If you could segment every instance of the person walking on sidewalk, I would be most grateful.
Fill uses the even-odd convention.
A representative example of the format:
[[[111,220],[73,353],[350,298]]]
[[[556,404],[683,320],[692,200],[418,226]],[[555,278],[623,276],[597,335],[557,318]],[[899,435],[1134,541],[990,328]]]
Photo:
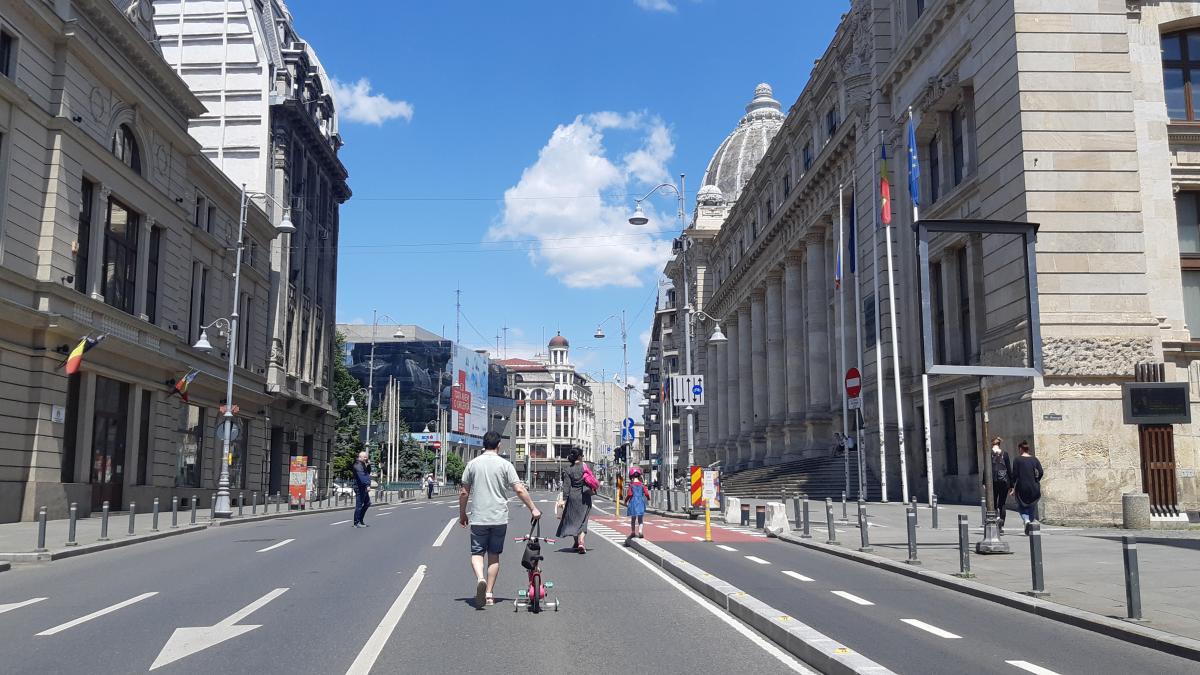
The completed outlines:
[[[361,451],[352,467],[355,481],[356,502],[353,527],[368,527],[364,521],[366,511],[371,504],[370,495],[371,480],[370,473],[369,454],[365,451]]]
[[[592,494],[598,483],[587,466],[582,460],[582,452],[577,448],[572,447],[568,454],[570,465],[564,473],[563,498],[565,505],[557,530],[557,537],[571,536],[575,539],[574,550],[581,554],[586,552],[585,541],[588,520],[592,504]]]
[[[496,453],[502,437],[497,431],[488,431],[483,438],[484,452],[469,462],[463,472],[459,494],[459,523],[463,528],[470,527],[470,563],[476,579],[475,605],[478,610],[494,603],[493,590],[498,576],[500,557],[503,550],[509,516],[507,491],[512,490],[529,510],[534,521],[540,519],[541,513],[532,500],[525,485],[520,479],[512,463]],[[484,566],[485,554],[487,558],[486,576]]]
[[[1018,445],[1019,456],[1012,465],[1012,491],[1016,496],[1019,513],[1025,526],[1025,534],[1028,535],[1031,523],[1037,522],[1037,504],[1041,497],[1040,488],[1040,481],[1044,474],[1043,468],[1038,459],[1032,455],[1031,450],[1027,441],[1023,441]]]
[[[1001,448],[1002,438],[995,437],[992,441],[991,455],[992,467],[992,488],[995,507],[997,512],[1001,531],[1003,531],[1006,513],[1006,500],[1012,486],[1010,481],[1012,474],[1012,462],[1007,452]]]
[[[633,538],[644,538],[644,517],[649,496],[649,491],[642,481],[642,470],[638,467],[632,467],[630,471],[630,480],[625,498],[625,502],[627,506],[627,514],[630,518],[630,533],[626,541],[626,547]]]

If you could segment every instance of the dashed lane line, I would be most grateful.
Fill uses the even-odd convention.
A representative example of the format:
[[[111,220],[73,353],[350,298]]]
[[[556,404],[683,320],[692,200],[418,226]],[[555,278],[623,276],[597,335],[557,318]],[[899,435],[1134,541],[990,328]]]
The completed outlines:
[[[810,577],[806,576],[794,571],[788,570],[781,571],[783,574],[799,581],[806,582],[810,582],[814,580]]]
[[[852,594],[845,591],[830,591],[835,595],[859,605],[866,606],[874,605],[874,603]]]
[[[722,544],[718,544],[717,547],[723,550],[731,552],[736,552],[737,550],[736,548],[726,545]]]
[[[347,671],[347,675],[368,675],[372,669],[389,638],[395,629],[415,594],[425,575],[426,565],[420,565],[414,573],[379,624],[363,646],[356,658]]]
[[[346,523],[351,522],[350,518],[345,520],[341,520],[330,524],[333,525],[338,525]]]
[[[1015,667],[1037,675],[1060,675],[1056,672],[1026,661],[1020,660],[1007,660],[1006,663]]]
[[[56,634],[92,620],[116,611],[128,606],[136,603],[158,594],[158,592],[147,592],[91,613],[84,616],[37,633],[36,636],[48,636]]]
[[[683,535],[687,536],[687,533],[683,531],[677,530],[671,530],[674,534]]]
[[[432,547],[441,547],[446,539],[451,530],[451,529],[458,520],[458,518],[451,518],[434,542]]]
[[[36,597],[24,601],[5,604],[0,604],[0,614],[1,614],[46,600],[48,598],[42,597]]]
[[[744,555],[746,559],[761,565],[768,565],[771,563],[768,561],[763,559],[756,556],[748,555]]]
[[[907,619],[901,619],[901,621],[914,627],[925,631],[942,638],[947,639],[961,639],[961,636],[955,634],[940,628],[916,619]]]
[[[289,538],[267,547],[260,549],[255,552],[262,553],[270,551],[276,549],[280,548],[294,541],[294,538]]]
[[[692,540],[693,539],[697,541],[704,541],[704,538],[699,536],[692,536]]]

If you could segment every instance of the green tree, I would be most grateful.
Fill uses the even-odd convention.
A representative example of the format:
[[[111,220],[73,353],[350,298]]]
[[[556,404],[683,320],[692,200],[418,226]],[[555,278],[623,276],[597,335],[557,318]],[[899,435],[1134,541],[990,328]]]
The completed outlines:
[[[462,457],[456,453],[452,452],[448,454],[446,462],[446,479],[448,483],[455,485],[459,485],[465,467],[465,463]]]
[[[366,405],[350,406],[346,405],[361,387],[360,383],[349,371],[344,359],[346,339],[344,334],[339,332],[335,337],[333,361],[334,365],[333,392],[338,410],[338,419],[335,429],[335,453],[331,460],[331,472],[335,479],[348,479],[352,477],[352,466],[358,452],[364,449],[361,434],[367,420]]]
[[[410,430],[402,416],[397,422],[397,431],[400,442],[398,457],[398,474],[401,480],[407,481],[418,480],[423,477],[426,473],[422,446],[410,436]]]

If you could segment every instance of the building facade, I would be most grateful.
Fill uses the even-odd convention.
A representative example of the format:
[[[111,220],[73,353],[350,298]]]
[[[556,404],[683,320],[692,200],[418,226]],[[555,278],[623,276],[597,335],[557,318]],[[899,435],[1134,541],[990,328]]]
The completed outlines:
[[[264,460],[269,433],[267,371],[274,221],[256,204],[248,208],[239,298],[233,298],[232,278],[238,230],[239,188],[209,160],[188,133],[189,123],[203,114],[205,106],[162,58],[149,3],[113,0],[79,0],[57,3],[17,0],[0,13],[0,303],[0,518],[0,522],[34,519],[44,505],[52,518],[66,517],[69,504],[77,502],[82,516],[107,501],[113,509],[196,494],[206,507],[216,487],[223,451],[216,437],[224,395],[228,340],[237,340],[234,398],[241,435],[232,448],[231,479],[235,491],[274,492]],[[236,336],[221,335],[211,328],[212,355],[192,349],[202,326],[233,313],[235,302],[242,319]],[[66,354],[86,335],[106,337],[85,355],[80,371],[68,377],[63,370]],[[171,393],[178,378],[197,370],[186,401]],[[208,196],[204,210],[194,208],[194,194]]]
[[[1004,378],[988,383],[990,430],[1011,450],[1027,439],[1044,466],[1042,515],[1053,522],[1119,523],[1122,493],[1149,491],[1157,518],[1170,521],[1200,507],[1195,425],[1170,426],[1169,467],[1151,465],[1146,429],[1122,423],[1121,385],[1135,378],[1135,364],[1160,364],[1166,381],[1188,382],[1193,409],[1199,391],[1200,289],[1197,195],[1200,160],[1191,100],[1189,36],[1200,27],[1200,2],[1109,0],[1087,3],[1029,3],[1010,0],[855,0],[763,157],[719,227],[700,286],[706,313],[720,319],[728,342],[714,344],[697,334],[697,356],[704,356],[709,398],[706,446],[727,467],[755,466],[829,453],[842,426],[843,372],[861,363],[868,481],[887,480],[891,500],[910,494],[970,502],[978,499],[984,442],[978,377],[931,376],[928,411],[923,406],[920,309],[905,126],[914,120],[921,219],[979,219],[1038,223],[1036,256],[1044,373],[1037,378]],[[932,339],[938,360],[992,366],[1013,354],[1025,358],[1030,344],[1020,337],[1029,320],[1012,311],[1020,302],[1021,259],[997,237],[961,234],[939,236],[930,247]],[[843,268],[848,312],[841,312],[834,281],[840,226],[857,229],[856,275]],[[889,156],[891,228],[880,229],[880,146]],[[887,236],[893,240],[896,297],[889,297],[885,277]],[[892,400],[894,359],[899,359],[902,427]],[[889,337],[893,324],[900,340],[894,353]],[[839,358],[843,335],[849,356]]]
[[[591,444],[594,451],[594,457],[597,462],[612,461],[612,450],[623,443],[621,430],[628,415],[628,400],[625,387],[621,385],[620,381],[609,378],[606,373],[602,373],[600,380],[585,374],[585,382],[590,391],[594,410],[593,438]]]
[[[273,285],[269,311],[270,345],[266,369],[268,391],[276,396],[270,410],[270,460],[272,488],[285,476],[289,458],[298,455],[328,459],[333,451],[335,403],[331,388],[336,292],[340,205],[350,197],[346,170],[337,155],[342,145],[330,79],[312,47],[299,36],[284,0],[217,0],[211,1],[155,0],[153,18],[165,58],[208,110],[190,122],[190,132],[200,143],[204,154],[236,183],[268,196],[260,202],[276,222],[287,213],[298,231],[272,242],[269,254],[280,283]],[[198,214],[207,208],[208,195],[197,192],[193,201]]]

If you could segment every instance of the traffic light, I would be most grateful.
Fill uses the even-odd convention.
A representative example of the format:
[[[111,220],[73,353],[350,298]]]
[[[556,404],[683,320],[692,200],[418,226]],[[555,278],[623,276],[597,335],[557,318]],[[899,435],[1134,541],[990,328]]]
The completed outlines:
[[[624,444],[614,449],[614,456],[617,461],[626,462],[628,461],[628,444]]]

